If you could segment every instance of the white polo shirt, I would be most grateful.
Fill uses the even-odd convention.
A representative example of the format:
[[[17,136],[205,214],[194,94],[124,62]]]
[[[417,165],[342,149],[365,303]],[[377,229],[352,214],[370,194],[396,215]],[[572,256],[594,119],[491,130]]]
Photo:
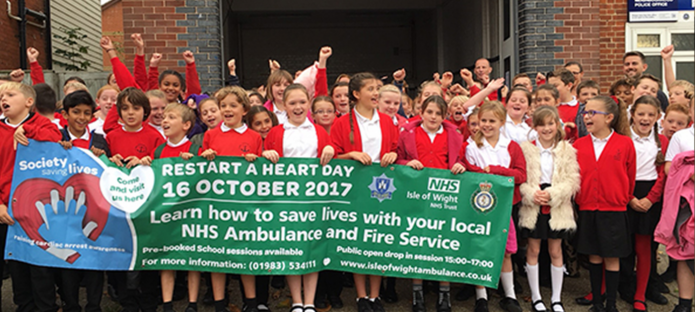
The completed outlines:
[[[362,146],[362,151],[370,156],[374,164],[380,162],[380,157],[382,137],[378,111],[374,109],[373,115],[371,120],[359,114],[356,109],[352,109],[356,118],[360,133]]]
[[[307,117],[304,122],[299,126],[295,126],[288,122],[282,125],[285,130],[283,136],[283,157],[301,157],[314,158],[318,156],[318,140],[314,126]]]

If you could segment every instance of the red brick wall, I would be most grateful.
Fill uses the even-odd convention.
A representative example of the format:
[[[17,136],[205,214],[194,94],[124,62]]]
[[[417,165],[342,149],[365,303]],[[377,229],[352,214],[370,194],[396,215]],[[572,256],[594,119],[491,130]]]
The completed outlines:
[[[110,37],[113,42],[119,47],[123,47],[123,15],[122,2],[118,1],[114,3],[102,8],[102,35]],[[111,64],[107,54],[102,52],[103,54],[103,66],[104,70],[109,71],[111,70]],[[125,57],[121,53],[120,57]]]
[[[19,47],[20,43],[19,38],[19,22],[11,18],[6,14],[7,10],[7,6],[5,1],[0,1],[0,30],[0,42],[5,48],[0,50],[0,70],[6,70],[19,68],[20,64],[20,60]],[[27,47],[34,47],[40,51],[39,61],[45,69],[50,67],[46,62],[46,42],[47,30],[30,25],[27,25],[26,31],[26,39]],[[44,12],[44,0],[26,0],[26,7],[32,10]],[[12,15],[19,16],[17,5],[17,1],[12,1]],[[28,20],[36,22],[34,18],[28,16]]]
[[[600,52],[601,56],[600,61],[601,68],[599,82],[601,87],[601,91],[607,93],[611,85],[614,81],[623,77],[622,62],[622,57],[625,52],[625,26],[628,17],[627,8],[627,0],[600,0],[600,11],[599,15],[600,21]]]
[[[582,64],[584,71],[584,78],[598,81],[600,72],[600,63],[599,44],[600,40],[599,29],[599,0],[582,1],[567,0],[554,3],[555,7],[564,8],[564,12],[560,14],[555,14],[555,20],[560,20],[564,21],[564,25],[560,27],[556,27],[556,33],[564,35],[564,39],[554,41],[557,46],[564,46],[563,52],[555,52],[555,58],[564,59],[565,63],[572,61],[576,61]]]

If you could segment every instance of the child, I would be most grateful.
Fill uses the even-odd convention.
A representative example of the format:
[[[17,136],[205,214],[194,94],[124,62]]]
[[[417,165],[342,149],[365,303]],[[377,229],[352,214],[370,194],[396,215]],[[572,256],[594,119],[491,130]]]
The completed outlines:
[[[634,146],[627,134],[627,119],[624,111],[611,97],[598,96],[589,100],[583,113],[585,124],[590,135],[579,139],[574,143],[582,177],[580,190],[575,200],[579,208],[579,218],[577,234],[578,240],[577,252],[589,255],[590,267],[590,276],[593,304],[591,311],[615,311],[616,293],[619,280],[619,258],[627,255],[631,252],[626,209],[634,191],[636,163]],[[601,294],[601,284],[603,272],[603,264],[605,264],[606,306],[604,307]]]
[[[116,128],[108,133],[107,138],[107,142],[112,155],[110,160],[120,167],[124,165],[128,168],[131,168],[138,164],[141,158],[150,155],[155,148],[165,142],[164,138],[161,135],[156,129],[147,124],[143,125],[143,123],[149,116],[151,109],[149,100],[143,92],[133,87],[129,87],[119,93],[116,104],[118,116],[123,120],[123,126]]]
[[[0,107],[4,116],[0,121],[0,172],[0,224],[0,239],[4,240],[7,234],[7,225],[14,225],[14,220],[9,216],[7,207],[10,202],[10,193],[16,154],[15,147],[17,143],[27,145],[29,138],[40,141],[59,142],[61,135],[57,127],[46,118],[31,111],[36,95],[34,89],[27,85],[15,82],[5,82],[0,87]],[[58,308],[55,304],[55,294],[52,269],[9,260],[8,265],[13,282],[12,286],[15,305],[31,310],[54,311]],[[5,262],[0,260],[0,268],[4,267]],[[4,243],[2,250],[4,254]]]
[[[421,108],[424,100],[433,95],[439,95],[440,97],[444,97],[444,92],[441,86],[437,82],[429,80],[431,81],[426,81],[421,84],[419,90],[418,96],[416,99],[416,103],[414,107],[414,117],[410,118],[409,122],[420,120]]]
[[[116,103],[116,99],[119,92],[118,88],[108,84],[98,90],[96,98],[96,103],[98,107],[98,111],[95,114],[96,120],[95,120],[89,124],[89,129],[93,131],[98,134],[105,135],[103,129],[103,125],[107,115],[111,108]]]
[[[180,157],[187,160],[198,154],[200,146],[193,144],[188,140],[187,135],[191,130],[196,118],[194,111],[188,107],[180,104],[172,103],[165,108],[163,114],[162,128],[167,139],[166,143],[159,146],[148,156],[144,157],[140,163],[144,165],[151,165],[152,160],[171,157]],[[165,270],[160,272],[160,276],[162,293],[163,311],[168,312],[174,312],[172,301],[174,290],[175,271],[171,270]],[[185,311],[197,311],[197,299],[199,290],[200,276],[200,272],[194,271],[188,271],[188,280],[189,304]]]
[[[249,100],[245,90],[238,86],[224,87],[215,94],[223,120],[219,127],[211,128],[204,134],[203,144],[201,156],[211,161],[217,156],[243,156],[248,161],[254,161],[262,151],[262,138],[258,133],[249,130],[247,125],[242,121],[250,108]],[[226,278],[225,273],[211,273],[215,312],[227,311],[225,306]],[[243,311],[248,312],[257,310],[257,304],[255,290],[255,277],[251,275],[240,275],[244,286],[245,295]]]
[[[249,126],[251,130],[255,131],[260,134],[264,141],[270,130],[275,126],[279,125],[277,118],[273,113],[268,111],[265,107],[261,106],[262,107],[251,106],[248,113],[245,117],[245,123]]]
[[[688,128],[683,129],[675,133],[672,137],[669,143],[669,147],[665,156],[665,161],[666,161],[664,169],[665,173],[668,174],[671,165],[671,161],[680,153],[687,151],[691,151],[695,149],[695,133],[694,135],[695,123]],[[690,111],[690,116],[691,120],[695,120],[695,97],[692,97],[689,105]]]
[[[577,93],[577,98],[579,105],[579,112],[583,111],[588,100],[600,94],[600,86],[595,81],[591,80],[587,80],[580,82],[576,89]],[[588,135],[586,128],[586,126],[583,121],[583,117],[581,114],[577,114],[575,121],[577,128],[578,137],[582,137]]]
[[[449,103],[448,108],[447,116],[446,120],[454,124],[460,130],[466,127],[466,119],[469,115],[470,111],[471,110],[464,107],[465,103],[469,101],[469,96],[458,95],[458,96],[453,97]]]
[[[255,91],[248,93],[251,107],[252,106],[262,106],[266,101],[266,99],[259,93]]]
[[[328,134],[330,130],[336,118],[336,107],[333,101],[330,97],[326,96],[317,96],[312,102],[311,109],[312,115],[316,124],[324,128]]]
[[[401,100],[401,104],[403,109],[404,117],[408,119],[412,117],[413,117],[413,100],[405,93],[403,93],[402,96]]]
[[[54,90],[48,85],[44,83],[34,84],[33,88],[36,93],[36,97],[34,105],[34,108],[37,113],[47,118],[56,125],[59,130],[63,128],[60,123],[62,121],[58,118],[55,118],[56,106],[56,95]]]
[[[379,112],[383,113],[389,116],[392,120],[394,125],[401,131],[408,122],[404,117],[397,114],[400,106],[401,96],[401,92],[395,85],[389,84],[384,86],[379,89],[378,108]]]
[[[374,163],[380,163],[383,168],[394,163],[397,155],[395,151],[397,146],[398,130],[388,115],[378,112],[376,108],[378,96],[378,79],[370,73],[357,73],[350,80],[348,93],[354,109],[349,110],[348,114],[336,120],[330,135],[338,159],[350,159],[358,161],[364,165],[370,165]],[[366,284],[367,275],[361,274],[353,274],[357,297],[358,312],[383,312],[384,308],[379,297],[379,292],[381,281],[381,276],[369,275],[370,293],[367,297]]]
[[[654,76],[650,74],[644,73],[636,79],[633,83],[631,90],[633,97],[633,101],[639,98],[644,95],[648,95],[656,97],[660,89],[660,80]],[[625,102],[631,105],[634,103],[632,102]]]
[[[289,157],[320,158],[320,165],[326,165],[333,157],[335,152],[330,143],[330,138],[323,128],[311,123],[307,117],[310,107],[309,95],[303,85],[293,84],[285,88],[282,101],[289,113],[287,122],[283,125],[272,128],[265,142],[265,150],[261,155],[276,164],[280,157]],[[292,299],[292,305],[291,312],[311,311],[316,312],[314,302],[318,277],[318,272],[301,275],[286,275],[287,281],[290,288]],[[302,283],[305,287],[302,297]]]
[[[284,70],[276,70],[268,77],[266,90],[268,90],[267,97],[268,101],[264,105],[267,109],[275,114],[280,124],[284,124],[287,120],[288,116],[282,99],[284,90],[292,83],[293,79],[291,74]]]
[[[219,126],[222,121],[222,115],[220,111],[218,103],[216,98],[206,98],[202,99],[198,105],[198,112],[203,123],[207,128],[206,132]],[[194,144],[202,146],[204,136],[205,132],[194,135],[191,140]]]
[[[399,138],[397,151],[398,157],[396,164],[409,166],[416,170],[420,170],[425,167],[429,168],[448,169],[454,174],[464,173],[465,167],[459,162],[458,153],[463,141],[455,124],[443,122],[447,106],[445,100],[438,96],[429,96],[423,103],[422,119],[406,125]],[[422,279],[413,279],[413,312],[425,312],[425,307]],[[437,303],[437,311],[451,311],[450,292],[450,283],[441,281],[439,285],[439,299]]]
[[[668,89],[669,93],[669,104],[671,105],[675,104],[688,105],[690,101],[688,94],[692,97],[694,90],[693,84],[687,81],[683,80],[676,80],[670,85]]]
[[[533,130],[525,121],[527,118],[526,114],[532,99],[532,94],[527,89],[520,87],[514,87],[511,91],[507,98],[506,107],[508,113],[503,128],[502,126],[501,134],[519,144],[529,140],[534,140],[537,134]]]
[[[632,89],[632,79],[624,78],[616,81],[612,84],[609,91],[611,95],[620,98],[623,102],[628,103],[633,103],[633,97],[631,89]]]
[[[537,88],[534,97],[534,108],[536,109],[542,106],[551,106],[555,107],[559,106],[560,102],[560,93],[554,85],[548,84],[543,84]]]
[[[166,96],[164,92],[160,90],[151,90],[146,92],[146,94],[150,102],[151,112],[149,118],[149,125],[156,129],[162,136],[162,137],[166,139],[166,137],[162,128],[162,122],[164,118],[163,114],[164,110],[167,105],[167,101]],[[171,103],[178,103],[176,102],[168,102]]]
[[[87,91],[89,90],[83,82],[76,81],[72,81],[68,80],[63,87],[63,91],[64,95],[67,95],[78,90],[82,90]]]
[[[519,186],[522,197],[522,205],[519,211],[519,225],[521,229],[521,237],[528,238],[528,246],[526,256],[526,271],[532,298],[533,312],[548,311],[541,298],[539,282],[539,269],[538,258],[541,246],[541,240],[547,240],[552,265],[551,270],[552,289],[551,308],[553,312],[565,312],[561,300],[561,294],[564,274],[562,248],[562,240],[567,238],[576,228],[572,199],[579,188],[579,168],[576,157],[576,150],[564,139],[565,135],[561,125],[559,114],[554,106],[542,106],[535,110],[533,117],[533,126],[539,138],[534,142],[525,141],[521,145],[527,167],[527,181]]]
[[[460,153],[460,157],[467,170],[514,177],[515,185],[513,203],[513,211],[518,209],[521,199],[518,186],[526,181],[526,165],[522,151],[517,143],[502,135],[500,131],[506,119],[506,109],[499,101],[491,101],[482,105],[479,110],[478,115],[480,122],[480,129],[472,138],[472,142],[468,141],[463,144]],[[505,253],[500,280],[506,297],[500,301],[500,305],[506,312],[521,312],[522,310],[516,298],[514,286],[511,257],[517,250],[516,234],[514,220],[510,218],[510,222]],[[487,294],[484,287],[476,287],[476,302],[475,311],[487,311]]]
[[[658,134],[657,120],[660,115],[660,104],[657,98],[650,96],[642,96],[637,99],[630,110],[631,117],[630,121],[632,137],[636,153],[636,182],[633,197],[630,201],[627,211],[630,222],[630,232],[634,238],[634,247],[635,255],[630,255],[622,260],[628,266],[620,269],[628,273],[622,276],[632,276],[636,254],[637,259],[636,290],[634,296],[633,307],[634,311],[646,311],[645,294],[650,273],[652,256],[657,250],[651,250],[654,230],[661,214],[661,199],[665,177],[663,172],[664,156],[661,150],[666,150],[668,142],[665,136]]]
[[[566,139],[572,142],[578,138],[575,122],[578,110],[576,97],[572,95],[572,91],[575,81],[574,75],[568,69],[563,69],[552,72],[548,76],[548,83],[554,85],[559,92],[560,96],[560,103],[557,107],[565,128]]]
[[[686,128],[690,124],[691,120],[688,105],[672,104],[666,109],[664,118],[662,122],[662,128],[663,126],[662,134],[670,140],[674,134],[678,131]]]
[[[348,113],[350,109],[349,102],[348,90],[349,86],[348,82],[338,82],[331,88],[330,95],[336,107],[336,114],[338,118]]]
[[[515,76],[512,80],[512,87],[514,88],[518,87],[522,87],[529,91],[529,92],[533,92],[533,85],[531,81],[531,78],[525,73],[520,73]]]
[[[462,131],[463,139],[465,141],[472,142],[472,136],[479,131],[479,117],[478,115],[479,111],[479,107],[474,107],[469,116],[468,117],[467,124],[465,130],[466,131]]]

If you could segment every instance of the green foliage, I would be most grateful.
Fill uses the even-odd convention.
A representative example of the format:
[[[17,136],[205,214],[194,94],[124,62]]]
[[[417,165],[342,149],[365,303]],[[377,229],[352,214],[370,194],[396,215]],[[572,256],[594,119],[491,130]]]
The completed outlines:
[[[88,36],[81,32],[82,28],[69,28],[59,27],[61,34],[54,34],[53,37],[60,40],[70,48],[66,50],[62,49],[56,49],[53,53],[62,57],[68,60],[68,62],[59,61],[54,59],[53,62],[69,71],[75,71],[86,70],[92,64],[83,56],[89,54],[89,46],[82,45]]]

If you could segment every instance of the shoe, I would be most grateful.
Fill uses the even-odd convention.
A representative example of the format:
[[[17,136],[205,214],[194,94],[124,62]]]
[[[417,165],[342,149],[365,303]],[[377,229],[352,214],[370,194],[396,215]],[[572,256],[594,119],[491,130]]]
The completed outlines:
[[[691,305],[687,306],[683,306],[679,304],[675,306],[672,312],[691,312],[692,310],[692,309]]]
[[[354,286],[354,278],[352,273],[346,272],[343,275],[343,287],[348,288],[353,288]]]
[[[272,276],[271,281],[271,286],[276,289],[281,289],[285,288],[285,276],[277,275],[276,276]]]
[[[270,310],[267,304],[261,303],[262,304],[258,304],[257,307],[258,312],[270,312]]]
[[[535,312],[548,312],[548,310],[546,306],[544,304],[542,300],[538,300],[532,303],[532,311]],[[539,304],[542,308],[543,309],[538,309],[537,307]]]
[[[320,299],[316,298],[314,302],[314,305],[316,309],[320,309],[321,310],[326,309],[328,308],[328,304],[327,304],[325,299]]]
[[[521,312],[523,311],[519,304],[519,302],[515,299],[508,297],[506,297],[500,301],[500,307],[504,310],[508,312]]]
[[[372,305],[370,300],[366,298],[361,298],[357,300],[357,311],[360,312],[374,312],[372,309]]]
[[[316,307],[303,307],[303,312],[317,312],[315,308]]]
[[[242,311],[245,312],[259,312],[257,303],[256,305],[255,303],[254,305],[244,306]],[[187,309],[186,312],[189,312]]]
[[[662,279],[658,276],[651,278],[649,282],[649,286],[650,286],[657,289],[660,293],[665,294],[670,293],[670,289],[665,284]]]
[[[328,298],[328,300],[330,304],[333,309],[339,309],[343,308],[344,305],[342,299],[338,296],[333,295],[329,295]]]
[[[607,312],[604,306],[602,304],[600,305],[592,305],[592,306],[589,310],[589,312]]]
[[[587,306],[592,305],[593,301],[587,298],[590,294],[585,295],[587,296],[575,298],[575,302],[579,305],[582,305]],[[601,295],[601,299],[603,303],[604,302],[606,298],[605,293]]]
[[[552,312],[565,312],[564,306],[563,306],[562,302],[554,302],[551,304],[551,308]],[[558,306],[561,308],[559,309],[555,309],[556,306]]]
[[[440,292],[439,295],[439,301],[437,304],[436,311],[439,312],[451,312],[450,292]]]
[[[667,269],[664,273],[660,275],[661,280],[665,283],[669,283],[673,282],[676,278],[677,265],[675,265],[675,261],[674,261],[670,259],[669,261],[669,265]]]
[[[426,309],[424,301],[424,295],[422,291],[414,291],[413,294],[413,300],[412,311],[415,312],[424,312],[427,310]]]
[[[606,312],[619,312],[616,306],[611,306],[613,307],[606,307]]]
[[[459,289],[454,298],[457,301],[465,301],[475,295],[475,289],[473,286],[469,285],[463,285],[463,287]]]
[[[647,306],[646,302],[639,300],[634,300],[633,305],[633,312],[646,312],[647,310]],[[644,307],[644,309],[638,309],[634,307],[634,303],[641,303]]]
[[[662,295],[659,291],[653,288],[652,289],[648,288],[645,294],[646,299],[659,305],[665,305],[669,302],[667,298]]]
[[[619,288],[618,291],[619,297],[626,302],[630,304],[632,304],[634,299],[635,294],[634,290],[630,290],[623,288]]]
[[[477,299],[475,304],[474,311],[475,312],[489,312],[488,305],[488,300],[483,298],[479,298],[481,299]]]
[[[399,299],[397,294],[394,288],[390,287],[387,287],[382,290],[380,298],[381,298],[387,303],[396,303]]]
[[[385,310],[382,303],[380,298],[375,298],[374,301],[369,300],[371,304],[372,311],[375,312],[385,312]]]
[[[189,305],[189,306],[186,307],[185,312],[197,312],[197,309]]]

